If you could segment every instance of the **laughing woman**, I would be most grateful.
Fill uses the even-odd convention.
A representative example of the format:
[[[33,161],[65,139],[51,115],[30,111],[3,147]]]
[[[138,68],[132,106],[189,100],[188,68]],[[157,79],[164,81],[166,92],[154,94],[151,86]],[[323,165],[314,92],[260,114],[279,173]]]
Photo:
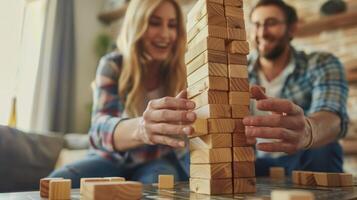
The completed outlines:
[[[146,183],[156,182],[158,174],[174,174],[176,181],[188,180],[187,151],[185,147],[185,136],[193,133],[192,122],[196,119],[196,115],[192,112],[195,106],[193,102],[186,99],[185,86],[185,76],[184,56],[186,41],[186,34],[181,9],[175,0],[131,0],[124,21],[117,43],[118,50],[102,58],[99,64],[95,81],[94,102],[90,132],[91,153],[85,159],[69,165],[52,173],[50,177],[62,177],[72,179],[73,187],[79,187],[79,181],[81,177],[94,177],[121,176],[131,180],[136,180]]]

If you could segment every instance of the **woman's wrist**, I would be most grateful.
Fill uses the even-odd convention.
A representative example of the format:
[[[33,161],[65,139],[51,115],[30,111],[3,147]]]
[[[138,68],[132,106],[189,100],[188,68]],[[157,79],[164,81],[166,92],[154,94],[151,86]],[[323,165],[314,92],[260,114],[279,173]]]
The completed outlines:
[[[304,150],[310,149],[313,146],[314,142],[314,131],[313,124],[310,118],[306,117],[305,118],[305,124],[306,122],[305,131],[305,141],[303,147]]]

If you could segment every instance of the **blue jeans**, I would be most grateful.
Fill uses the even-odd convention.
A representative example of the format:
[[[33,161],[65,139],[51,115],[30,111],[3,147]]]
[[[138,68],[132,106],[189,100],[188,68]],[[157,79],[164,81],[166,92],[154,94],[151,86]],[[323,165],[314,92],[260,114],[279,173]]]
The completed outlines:
[[[280,166],[285,168],[286,175],[290,176],[293,170],[317,171],[328,172],[343,172],[343,154],[342,149],[338,142],[334,142],[319,148],[316,148],[298,152],[298,153],[292,155],[288,155],[277,158],[258,158],[256,161],[256,176],[269,176],[269,168],[273,166]]]
[[[80,178],[87,177],[110,177],[117,176],[124,177],[128,180],[139,181],[146,184],[149,183],[157,183],[158,175],[161,174],[170,174],[174,175],[176,181],[188,181],[188,176],[181,167],[177,160],[175,160],[175,155],[170,155],[160,159],[155,160],[142,164],[128,166],[130,165],[120,163],[120,164],[107,159],[99,155],[95,154],[90,154],[84,159],[76,162],[65,166],[64,167],[53,172],[48,177],[61,177],[72,180],[72,188],[79,188],[80,184]]]

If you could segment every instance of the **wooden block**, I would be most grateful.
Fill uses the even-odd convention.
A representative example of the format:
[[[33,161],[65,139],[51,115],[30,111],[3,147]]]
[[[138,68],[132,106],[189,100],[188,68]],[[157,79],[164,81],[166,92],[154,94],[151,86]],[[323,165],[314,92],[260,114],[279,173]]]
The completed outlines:
[[[231,105],[232,117],[233,118],[237,118],[241,119],[247,116],[249,116],[250,112],[249,110],[249,106],[239,105]]]
[[[243,123],[242,119],[234,119],[235,124],[235,128],[233,132],[234,133],[236,134],[245,133],[245,127]]]
[[[246,140],[246,136],[245,133],[240,133],[238,134],[232,134],[232,142],[233,147],[247,147],[252,146],[248,144]]]
[[[191,73],[205,64],[209,62],[214,63],[220,63],[227,64],[227,56],[226,52],[217,51],[213,50],[206,50],[206,51],[199,55],[188,63],[187,65],[187,69],[191,70],[187,73]]]
[[[233,162],[233,174],[234,178],[244,178],[255,177],[255,163],[253,162]]]
[[[207,15],[210,18],[212,18],[216,16],[224,16],[224,9],[223,4],[214,3],[209,1],[203,0],[199,0],[188,13],[187,15],[187,19],[191,19],[187,21],[186,30],[191,30],[194,26],[196,24],[205,16]]]
[[[230,83],[229,90],[232,91],[249,92],[249,82],[248,78],[229,78],[229,85]]]
[[[216,194],[231,194],[233,190],[232,187],[233,189],[232,179],[206,179],[190,178],[190,191],[203,194],[209,194],[213,195]]]
[[[335,187],[339,187],[340,185],[340,177],[339,173],[332,173],[318,172],[314,172],[313,175],[316,182],[316,185],[320,186]],[[301,175],[300,179],[302,177]]]
[[[232,178],[232,168],[231,163],[218,163],[216,164],[191,164],[190,167],[190,177],[193,178],[216,179],[221,179],[228,178]]]
[[[251,147],[233,147],[233,161],[241,162],[245,161],[250,162],[254,162],[255,160],[255,153],[253,148]]]
[[[43,178],[41,179],[40,180],[40,196],[44,198],[48,198],[49,196],[49,184],[51,180],[59,180],[64,178]]]
[[[194,128],[196,132],[203,133],[207,133],[205,134],[212,133],[230,133],[234,131],[236,126],[236,121],[233,119],[196,119],[196,120],[193,125]]]
[[[198,38],[200,40],[196,42],[196,40],[192,41],[192,46],[189,46],[189,47],[185,55],[185,60],[189,62],[191,61],[205,51],[208,50],[225,51],[225,44],[224,40],[220,38],[207,37],[202,39]]]
[[[232,153],[231,148],[218,148],[214,149],[206,149],[194,150],[190,151],[190,158],[191,164],[199,164],[218,163],[223,163],[232,162]]]
[[[170,189],[174,188],[174,176],[172,175],[164,175],[160,174],[158,177],[158,188],[161,189]]]
[[[243,18],[231,17],[227,17],[226,15],[226,24],[228,30],[230,28],[237,29],[245,30],[245,22]],[[245,34],[244,35],[245,37]]]
[[[227,77],[228,75],[228,71],[227,66],[226,64],[216,63],[206,63],[201,67],[197,69],[190,74],[188,74],[187,81],[189,85],[191,85],[208,76],[216,76]]]
[[[60,179],[56,180],[50,180],[49,187],[49,200],[70,200],[71,198],[71,180],[69,179]]]
[[[194,129],[195,134],[194,132],[194,134],[189,136],[190,138],[192,137],[196,137],[196,136],[208,134],[208,124],[207,119],[203,119],[197,118],[193,124],[192,126]]]
[[[193,98],[193,97],[198,95],[205,91],[210,90],[224,91],[228,91],[228,79],[225,77],[216,77],[210,76],[200,80],[187,88],[188,98]]]
[[[235,178],[234,181],[233,186],[234,184],[234,193],[255,193],[256,191],[256,178]]]
[[[195,108],[197,109],[203,106],[210,104],[227,104],[228,106],[228,93],[224,91],[218,91],[208,90],[191,99],[191,100],[195,102],[196,106]]]
[[[245,29],[231,28],[227,28],[227,37],[230,41],[231,40],[246,41],[246,33]]]
[[[237,18],[244,19],[244,17],[243,8],[235,6],[231,6],[227,5],[223,8],[225,8],[225,16],[229,17],[233,17]]]
[[[231,109],[230,105],[220,104],[208,104],[193,111],[196,113],[197,118],[207,119],[212,118],[230,118],[231,116]]]
[[[235,64],[242,65],[246,65],[248,64],[247,57],[246,55],[234,54],[229,54],[228,52],[228,64]]]
[[[340,186],[344,187],[349,186],[353,186],[353,178],[352,174],[346,173],[341,173],[339,174],[340,178]]]
[[[243,0],[224,0],[224,5],[229,6],[243,7]]]
[[[270,167],[270,178],[275,179],[284,179],[285,177],[285,169],[282,167]]]
[[[301,171],[294,170],[293,172],[292,170],[292,176],[291,180],[292,178],[292,183],[297,184],[299,185],[300,183],[300,173]]]
[[[109,178],[93,177],[89,178],[81,178],[80,181],[80,194],[83,194],[84,184],[88,182],[109,182],[110,180]]]
[[[226,29],[227,23],[226,18],[222,16],[217,16],[209,18],[207,15],[201,19],[191,30],[188,30],[187,37],[187,43],[190,44],[192,40],[196,38],[213,37],[218,38],[227,39],[227,33]]]
[[[190,149],[193,150],[206,149],[221,148],[225,148],[232,147],[232,135],[228,133],[222,133],[218,134],[213,134],[205,135],[198,137],[193,138],[189,140]]]
[[[228,74],[229,78],[248,78],[248,70],[247,66],[243,65],[229,64],[228,67]]]
[[[237,54],[248,55],[249,53],[249,43],[245,41],[242,41],[234,40],[228,43],[226,48],[227,52],[233,54]]]
[[[248,92],[242,92],[232,91],[234,92],[229,92],[229,104],[236,105],[244,105],[249,106],[250,104],[250,93]]]
[[[314,194],[312,192],[304,190],[273,190],[271,193],[271,200],[315,200]]]
[[[143,189],[142,183],[138,182],[130,181],[125,181],[123,182],[89,182],[84,184],[84,189],[83,196],[83,200],[87,200],[108,199],[115,199],[128,200],[139,199],[142,197],[142,193]]]
[[[111,182],[119,182],[126,181],[124,177],[104,177],[104,179],[107,179]]]
[[[315,176],[314,178],[314,173],[309,171],[301,171],[300,174],[300,178],[299,180],[301,185],[310,186],[314,186],[316,185]]]

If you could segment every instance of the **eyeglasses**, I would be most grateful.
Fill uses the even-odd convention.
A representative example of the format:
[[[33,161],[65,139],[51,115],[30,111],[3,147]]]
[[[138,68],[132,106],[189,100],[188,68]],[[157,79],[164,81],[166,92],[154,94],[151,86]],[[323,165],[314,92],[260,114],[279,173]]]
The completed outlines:
[[[285,21],[272,18],[265,20],[264,23],[256,22],[251,22],[251,26],[252,24],[253,28],[258,29],[261,27],[265,28],[264,29],[268,28],[272,28],[282,24],[283,24],[287,23]]]

